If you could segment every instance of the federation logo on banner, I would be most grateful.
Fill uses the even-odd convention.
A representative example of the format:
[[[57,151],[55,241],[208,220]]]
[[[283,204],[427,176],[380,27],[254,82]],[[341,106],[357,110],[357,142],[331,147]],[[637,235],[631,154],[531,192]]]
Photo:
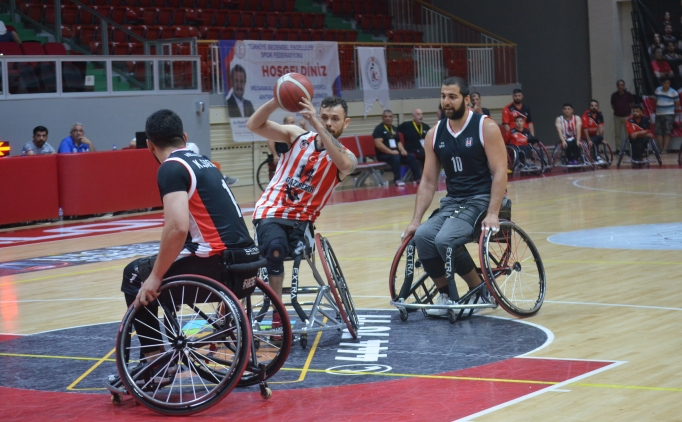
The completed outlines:
[[[246,47],[243,41],[240,40],[235,43],[235,54],[237,58],[242,59],[245,57],[246,53]]]
[[[377,58],[373,56],[370,56],[365,67],[365,74],[369,83],[370,87],[374,89],[378,89],[381,87],[383,80],[383,76],[381,68]]]

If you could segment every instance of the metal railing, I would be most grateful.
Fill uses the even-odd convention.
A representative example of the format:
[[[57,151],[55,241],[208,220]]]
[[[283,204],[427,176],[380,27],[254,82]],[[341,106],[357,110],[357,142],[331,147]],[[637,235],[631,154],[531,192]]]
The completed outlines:
[[[118,96],[189,92],[201,93],[200,60],[197,56],[0,56],[0,101],[7,99],[100,96]]]

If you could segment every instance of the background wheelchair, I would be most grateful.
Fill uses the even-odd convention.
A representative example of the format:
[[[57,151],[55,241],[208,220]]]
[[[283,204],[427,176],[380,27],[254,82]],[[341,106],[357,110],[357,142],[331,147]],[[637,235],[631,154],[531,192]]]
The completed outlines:
[[[652,154],[653,154],[660,167],[662,167],[662,162],[658,148],[654,139],[652,138],[648,138],[647,146],[644,152],[641,160],[635,160],[631,158],[624,161],[624,156],[629,142],[630,146],[630,157],[632,157],[632,144],[628,136],[627,138],[623,140],[617,163],[617,168],[619,168],[622,162],[625,163],[629,163],[634,166],[639,165],[646,166],[648,169],[653,161]]]
[[[540,174],[548,170],[549,164],[549,155],[543,145],[539,141],[536,144],[529,144],[531,153],[530,156],[517,146],[512,144],[507,144],[506,147],[508,158],[508,169],[511,170],[510,176],[515,173],[524,174]]]
[[[288,356],[292,341],[291,326],[284,306],[267,284],[255,277],[245,278],[236,277],[245,289],[238,289],[239,297],[222,283],[199,275],[181,275],[165,279],[155,302],[159,307],[155,315],[159,320],[159,340],[150,346],[161,350],[158,354],[144,359],[139,358],[144,351],[132,323],[140,313],[152,312],[147,306],[130,307],[121,322],[116,340],[116,363],[119,376],[109,380],[108,387],[112,394],[112,402],[119,404],[123,395],[130,395],[149,409],[167,415],[187,415],[205,410],[216,404],[236,387],[259,384],[262,398],[270,398],[272,392],[265,381],[280,369]],[[258,303],[263,296],[267,297],[271,307],[279,311],[282,318],[282,328],[262,327],[261,323],[265,315]],[[226,266],[226,272],[255,274],[266,261],[262,259],[253,263]]]
[[[546,288],[546,279],[544,267],[538,251],[529,236],[520,228],[510,221],[503,219],[511,217],[511,204],[509,200],[508,206],[504,205],[500,212],[500,231],[496,233],[481,231],[481,224],[486,213],[481,213],[477,219],[471,242],[478,242],[479,266],[476,270],[485,282],[473,289],[457,300],[454,305],[435,305],[434,300],[439,293],[434,283],[426,273],[419,259],[417,250],[412,236],[405,238],[394,257],[389,276],[389,290],[391,297],[391,304],[399,309],[401,319],[406,322],[409,313],[420,309],[426,317],[426,309],[447,309],[449,322],[454,323],[460,318],[471,316],[475,310],[500,306],[508,312],[517,317],[528,317],[537,313],[543,304]],[[494,301],[481,300],[486,296],[486,289],[492,294]],[[450,297],[459,297],[453,295],[453,285],[449,285]]]
[[[565,172],[569,171],[571,169],[581,169],[584,171],[589,168],[590,169],[595,170],[595,165],[588,148],[587,142],[581,139],[580,146],[579,144],[581,153],[579,159],[577,160],[577,164],[569,164],[566,154],[561,142],[558,142],[555,147],[552,156],[552,166],[560,168]]]
[[[593,148],[589,149],[590,158],[596,167],[607,168],[612,164],[613,160],[613,154],[612,150],[610,146],[606,140],[603,140],[598,144],[593,143]]]
[[[306,349],[308,341],[308,334],[322,331],[347,329],[352,338],[357,338],[357,333],[359,326],[359,321],[349,289],[337,259],[328,240],[318,234],[313,235],[313,226],[309,223],[308,228],[311,240],[314,237],[314,243],[305,245],[304,251],[301,255],[288,257],[285,261],[293,261],[291,287],[283,287],[283,296],[289,294],[290,300],[283,305],[289,310],[293,327],[292,332],[297,338],[301,347]],[[308,263],[313,276],[316,282],[314,286],[299,286],[300,263],[304,260]],[[316,248],[326,277],[326,283],[315,264],[315,250]],[[265,310],[269,304],[266,297],[259,303]],[[261,270],[261,277],[267,281],[267,271],[264,266]]]

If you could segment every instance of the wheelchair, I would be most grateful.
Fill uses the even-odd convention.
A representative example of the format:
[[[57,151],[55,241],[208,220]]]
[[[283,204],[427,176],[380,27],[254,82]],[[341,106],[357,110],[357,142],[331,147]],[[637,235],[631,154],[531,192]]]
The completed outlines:
[[[516,173],[523,174],[541,174],[547,171],[549,164],[549,155],[543,145],[539,142],[533,144],[529,144],[531,151],[529,158],[523,150],[516,145],[511,144],[507,144],[506,147],[508,159],[508,169],[511,170],[510,176]]]
[[[520,318],[529,317],[536,314],[542,306],[546,291],[546,275],[539,252],[530,238],[523,230],[511,221],[511,201],[506,199],[500,211],[500,231],[496,233],[484,232],[481,228],[481,224],[486,214],[485,210],[478,216],[470,242],[478,242],[479,267],[475,269],[484,282],[461,297],[452,305],[435,305],[434,301],[439,292],[431,278],[427,275],[419,258],[413,236],[405,237],[393,260],[389,277],[390,304],[398,308],[401,320],[406,321],[410,312],[421,310],[425,317],[427,309],[446,309],[449,322],[454,324],[457,320],[471,316],[477,310],[488,308],[496,308],[498,304],[509,313]],[[450,297],[458,297],[454,283],[449,280]],[[487,300],[488,292],[493,296]],[[436,215],[437,209],[430,216]]]
[[[334,330],[341,331],[346,328],[353,339],[357,338],[357,334],[359,327],[359,321],[351,295],[337,258],[329,242],[326,238],[314,233],[313,224],[308,224],[309,237],[315,242],[308,241],[308,236],[305,236],[305,246],[302,254],[288,257],[284,261],[293,261],[291,287],[283,287],[282,291],[283,297],[289,295],[290,300],[283,303],[288,310],[294,327],[292,331],[303,350],[307,347],[309,333]],[[307,261],[317,285],[311,286],[301,286],[299,278],[301,261]],[[315,263],[315,250],[317,250],[325,275],[326,281],[318,270]],[[268,278],[267,270],[264,265],[260,270],[261,278],[267,282]],[[261,304],[266,308],[269,304],[265,299]]]
[[[604,139],[598,144],[593,143],[592,149],[588,149],[590,156],[591,161],[598,167],[605,168],[609,168],[613,161],[613,153],[611,148],[609,144]]]
[[[589,168],[590,169],[595,170],[595,164],[589,151],[588,145],[586,141],[582,140],[579,145],[581,153],[580,158],[578,159],[576,164],[569,164],[566,154],[561,142],[558,142],[555,147],[552,156],[552,167],[562,168],[563,171],[566,172],[572,169],[581,169],[584,171]]]
[[[662,167],[662,162],[658,148],[653,137],[648,138],[647,146],[643,153],[644,154],[641,160],[636,160],[632,159],[632,144],[628,136],[622,143],[617,163],[617,168],[620,168],[621,163],[629,163],[633,166],[646,166],[648,169],[653,161],[652,154],[653,154],[660,167]],[[631,159],[623,161],[628,143],[630,143]]]
[[[144,349],[132,324],[141,312],[153,313],[148,306],[129,307],[120,325],[116,340],[116,363],[119,376],[111,376],[106,386],[111,391],[113,404],[120,404],[123,395],[129,395],[149,409],[165,415],[187,415],[200,412],[215,405],[235,388],[258,384],[262,398],[267,399],[273,394],[266,381],[280,369],[288,357],[292,341],[291,326],[284,306],[270,287],[257,277],[239,278],[239,274],[255,274],[265,263],[265,259],[250,263],[226,265],[226,271],[232,272],[242,287],[234,289],[238,294],[220,282],[198,275],[182,275],[170,277],[163,281],[156,303],[159,309],[154,316],[159,319],[159,341],[146,347],[160,348],[159,354],[142,358]],[[262,325],[265,314],[259,304],[263,296],[267,297],[270,305],[281,314],[282,326],[276,329]]]

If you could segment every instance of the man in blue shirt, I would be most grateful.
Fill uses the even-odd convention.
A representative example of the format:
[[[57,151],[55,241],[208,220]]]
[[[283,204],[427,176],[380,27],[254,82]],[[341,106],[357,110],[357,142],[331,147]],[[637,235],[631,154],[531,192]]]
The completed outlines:
[[[56,152],[51,145],[47,143],[48,133],[48,129],[43,126],[36,126],[33,131],[33,140],[25,144],[22,149],[22,155],[26,156],[31,155],[52,154]]]
[[[661,147],[661,153],[666,154],[673,129],[675,114],[680,105],[678,92],[671,88],[671,82],[669,78],[662,78],[662,85],[655,90],[656,104],[656,117],[655,126],[658,142]]]
[[[92,142],[84,136],[84,131],[82,123],[74,123],[70,132],[70,135],[62,140],[58,149],[57,153],[70,153],[81,152],[96,151],[96,150]]]

